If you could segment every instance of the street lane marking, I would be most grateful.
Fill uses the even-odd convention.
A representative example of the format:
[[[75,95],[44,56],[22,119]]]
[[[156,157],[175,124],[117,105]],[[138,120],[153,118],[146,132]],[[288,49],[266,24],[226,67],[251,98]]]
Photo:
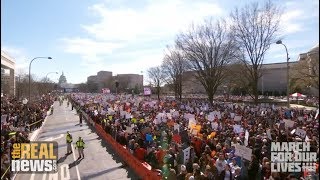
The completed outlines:
[[[74,160],[75,161],[77,161],[74,151],[74,147],[72,143],[71,144],[71,148]],[[78,164],[75,165],[77,174],[78,180],[81,180],[79,171],[78,166]],[[65,117],[66,115],[65,119],[67,120],[66,111],[65,112]]]
[[[53,180],[57,180],[59,179],[59,175],[60,175],[60,179],[63,180],[70,180],[70,173],[69,166],[68,164],[65,164],[61,165],[59,169],[61,170],[55,173],[49,173],[51,174],[46,173],[42,174],[42,180],[48,180],[46,179]],[[30,180],[34,180],[35,175],[33,172],[30,178]]]
[[[78,180],[81,180],[79,171],[78,166],[78,164],[76,164],[75,168],[76,166],[76,169]],[[72,145],[71,143],[72,152],[74,160],[75,162],[77,160],[73,149],[74,149],[73,143]]]
[[[65,135],[63,134],[58,135],[60,136],[54,137],[50,137],[44,140],[45,141],[51,141],[59,139],[63,137]]]

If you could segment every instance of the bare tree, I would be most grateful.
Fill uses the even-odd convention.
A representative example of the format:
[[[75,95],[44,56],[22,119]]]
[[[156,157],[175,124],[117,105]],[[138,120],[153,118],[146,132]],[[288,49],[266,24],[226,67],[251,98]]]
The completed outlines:
[[[158,100],[160,100],[160,96],[161,86],[163,84],[164,78],[165,77],[161,68],[162,67],[156,66],[158,67],[153,67],[149,68],[147,72],[150,79],[151,79],[152,83],[156,89]]]
[[[183,52],[186,59],[188,63],[188,69],[193,70],[193,75],[197,81],[199,81],[203,86],[208,96],[209,101],[212,106],[213,102],[213,97],[219,85],[221,85],[226,75],[225,67],[229,64],[236,59],[235,56],[238,49],[232,38],[230,38],[227,26],[224,20],[214,23],[210,20],[205,22],[205,23],[196,27],[192,26],[189,32],[179,34],[176,43],[177,47]]]
[[[293,66],[290,72],[290,77],[293,82],[292,84],[293,88],[299,87],[299,88],[303,89],[306,87],[312,87],[318,90],[319,90],[319,49],[316,50],[316,51],[303,54],[299,55],[304,57],[304,58],[300,60],[297,64]]]
[[[180,102],[182,98],[183,74],[186,71],[187,65],[182,53],[175,49],[172,49],[168,48],[168,54],[166,54],[162,63],[162,69],[164,74],[166,78],[166,82],[171,85],[172,85],[174,92],[176,98],[178,98],[179,96]]]
[[[92,93],[96,93],[99,92],[98,88],[98,84],[96,82],[92,81],[88,81],[87,84],[87,88],[88,92]]]
[[[269,48],[271,44],[275,41],[275,37],[276,33],[279,29],[279,25],[281,14],[281,12],[278,7],[277,7],[269,1],[262,5],[254,3],[247,5],[241,9],[236,8],[230,15],[232,24],[231,31],[233,33],[234,37],[239,45],[244,55],[240,58],[248,71],[243,73],[244,75],[243,77],[248,79],[249,83],[248,89],[250,94],[254,99],[255,103],[259,102],[258,101],[258,81],[261,76],[261,67],[263,63],[265,54]]]
[[[78,85],[78,88],[80,92],[88,92],[88,84],[86,83],[82,83]]]
[[[126,75],[118,75],[116,79],[119,83],[118,92],[127,92],[129,88],[133,88],[128,86],[131,84],[130,83],[130,77]]]
[[[246,66],[240,61],[238,61],[233,64],[229,65],[227,68],[228,73],[226,77],[225,83],[227,86],[229,92],[233,92],[238,90],[238,91],[242,89],[246,89],[246,86],[247,88],[249,83],[247,78],[244,77],[248,77]]]

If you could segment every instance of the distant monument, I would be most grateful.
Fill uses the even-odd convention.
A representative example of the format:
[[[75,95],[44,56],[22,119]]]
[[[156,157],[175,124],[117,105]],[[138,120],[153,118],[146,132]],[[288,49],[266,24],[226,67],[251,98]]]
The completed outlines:
[[[66,76],[65,78],[63,71],[59,79],[59,83],[60,87],[62,84],[66,84],[67,83]]]

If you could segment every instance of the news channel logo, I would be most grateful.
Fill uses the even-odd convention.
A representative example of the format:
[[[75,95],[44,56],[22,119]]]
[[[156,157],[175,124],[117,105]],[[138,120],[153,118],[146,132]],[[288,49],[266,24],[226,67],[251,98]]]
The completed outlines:
[[[42,142],[38,141],[39,142],[21,143],[14,143],[12,147],[11,156],[11,171],[13,172],[28,173],[32,172],[33,173],[53,173],[57,172],[58,144],[57,142],[51,141]]]

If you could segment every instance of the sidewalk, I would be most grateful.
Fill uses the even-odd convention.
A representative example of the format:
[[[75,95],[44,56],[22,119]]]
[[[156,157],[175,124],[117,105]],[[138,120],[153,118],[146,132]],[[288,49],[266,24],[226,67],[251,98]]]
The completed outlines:
[[[295,108],[305,108],[307,110],[317,110],[317,108],[315,107],[310,107],[297,104],[290,104],[290,107]]]
[[[31,141],[35,141],[37,138],[37,137],[40,133],[42,129],[42,128],[46,122],[49,115],[50,115],[50,111],[51,110],[47,111],[47,116],[46,116],[42,125],[40,128],[33,131],[29,133],[29,135],[28,139]]]

